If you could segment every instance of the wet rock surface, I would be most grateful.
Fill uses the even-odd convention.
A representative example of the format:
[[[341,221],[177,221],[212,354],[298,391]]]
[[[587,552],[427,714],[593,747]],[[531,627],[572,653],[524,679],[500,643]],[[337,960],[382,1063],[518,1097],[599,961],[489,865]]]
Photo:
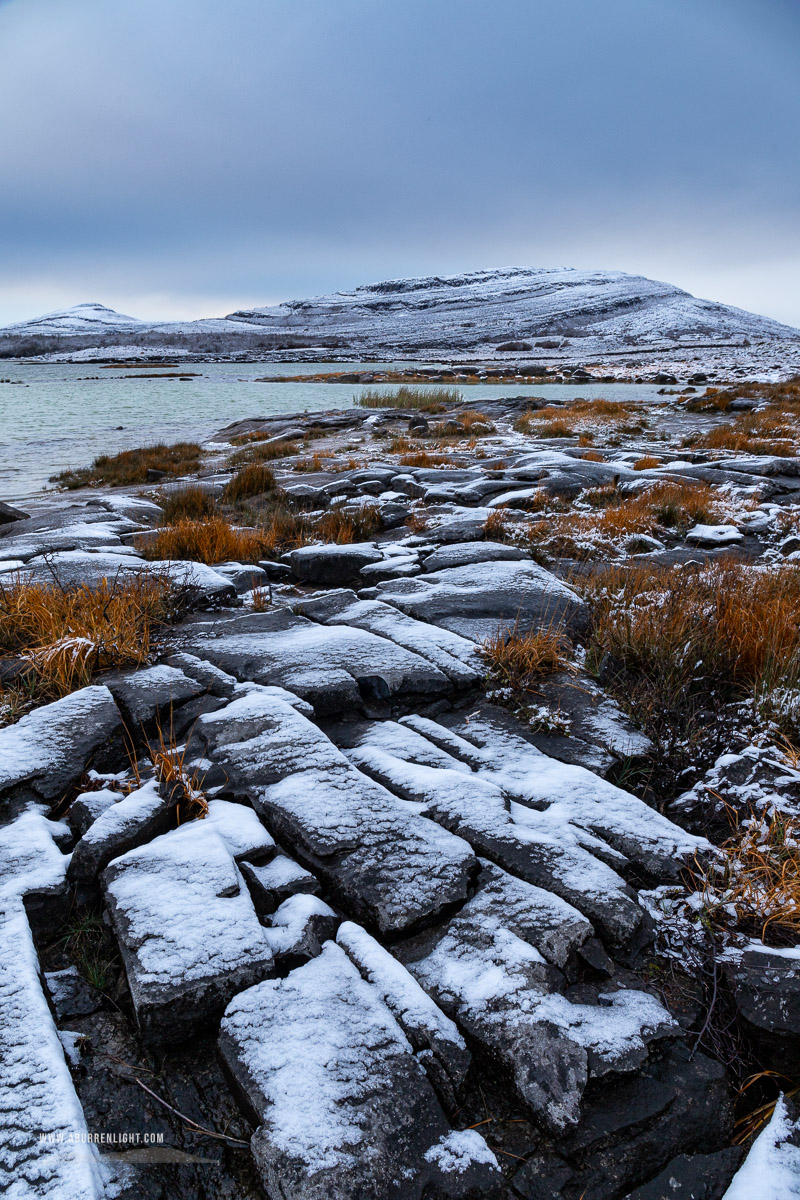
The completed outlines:
[[[729,1062],[700,1045],[707,1010],[676,995],[657,968],[658,906],[711,851],[708,795],[736,796],[757,812],[800,804],[798,768],[747,746],[686,783],[665,815],[641,781],[657,751],[605,685],[615,667],[577,658],[538,681],[536,711],[517,709],[487,677],[484,639],[560,627],[579,644],[591,617],[576,582],[587,563],[569,547],[545,557],[519,534],[546,504],[629,488],[631,497],[662,480],[690,478],[721,489],[736,516],[589,549],[609,562],[713,560],[729,550],[771,563],[797,552],[780,525],[798,492],[794,458],[746,454],[706,462],[655,442],[595,462],[568,444],[534,447],[509,422],[530,406],[493,403],[484,415],[500,427],[492,452],[440,467],[393,462],[377,447],[374,465],[279,476],[307,512],[352,514],[368,503],[382,516],[376,531],[347,544],[307,545],[262,563],[145,562],[135,541],[161,511],[149,500],[44,502],[12,520],[0,513],[0,575],[13,562],[33,581],[57,576],[63,587],[149,570],[169,573],[185,601],[154,662],[111,672],[0,727],[0,951],[2,1171],[20,1196],[288,1200],[652,1200],[746,1195],[744,1150],[732,1146],[734,1081]],[[750,944],[719,959],[717,981],[739,1024],[781,1071],[797,1069],[798,950]],[[763,1160],[795,1171],[795,1113],[776,1107]],[[161,1143],[89,1145],[89,1132],[159,1134]],[[371,417],[361,414],[320,424],[331,437],[361,436]],[[158,729],[176,741],[175,775],[157,774]],[[231,432],[281,432],[266,422],[244,422]],[[305,416],[283,426],[299,438],[312,424]],[[659,451],[659,465],[633,466],[642,451]]]

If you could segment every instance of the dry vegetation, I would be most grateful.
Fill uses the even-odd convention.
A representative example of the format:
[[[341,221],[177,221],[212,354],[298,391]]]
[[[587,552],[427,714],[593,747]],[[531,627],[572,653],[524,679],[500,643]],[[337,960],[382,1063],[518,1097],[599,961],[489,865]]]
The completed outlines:
[[[197,443],[181,442],[170,445],[161,444],[124,451],[113,456],[103,455],[95,459],[91,467],[67,470],[52,478],[50,482],[55,482],[68,489],[97,485],[120,486],[147,483],[149,471],[157,471],[169,475],[182,476],[199,470],[202,451]]]
[[[567,666],[570,643],[559,624],[553,623],[543,628],[521,632],[517,624],[511,632],[501,629],[483,643],[480,653],[489,665],[489,674],[495,687],[510,690],[514,697],[523,697],[535,687],[537,680]]]
[[[169,523],[182,518],[200,519],[211,514],[215,511],[215,501],[212,493],[198,485],[192,485],[172,491],[156,494],[155,500],[163,510],[163,522]]]
[[[327,542],[333,542],[341,544],[359,542],[370,539],[381,527],[382,523],[379,506],[365,503],[358,511],[344,512],[340,509],[333,509],[323,515],[318,521],[315,527],[315,533]]]
[[[230,464],[235,467],[254,462],[267,462],[289,457],[298,453],[299,447],[296,442],[290,441],[261,444],[257,441],[252,444],[248,444],[246,448],[239,451],[231,457]]]
[[[643,431],[646,427],[642,405],[635,402],[623,402],[600,399],[591,400],[577,399],[566,405],[548,405],[540,409],[523,413],[512,424],[516,432],[539,438],[566,438],[581,435],[582,445],[591,442],[596,434],[598,425],[605,430],[612,430],[617,433],[631,433]]]
[[[262,531],[235,528],[221,515],[212,515],[196,520],[185,518],[159,530],[155,538],[140,539],[137,547],[142,556],[151,560],[186,559],[211,565],[226,561],[255,562],[269,553],[270,549]]]
[[[705,433],[693,435],[685,439],[684,444],[696,448],[790,457],[797,455],[800,438],[800,378],[778,384],[751,384],[741,388],[726,391],[708,390],[704,396],[689,402],[688,407],[695,411],[727,412],[734,400],[746,396],[760,401],[759,406],[755,411],[740,412],[731,422],[716,426]]]
[[[272,470],[261,463],[251,463],[238,470],[225,487],[221,498],[224,503],[236,504],[240,501],[272,492],[275,488],[275,479]]]
[[[414,387],[402,385],[391,390],[373,389],[365,389],[356,399],[357,404],[363,407],[381,409],[410,409],[430,413],[439,413],[459,404],[464,397],[458,388],[434,387]]]
[[[602,679],[654,741],[659,793],[668,797],[684,768],[699,761],[711,761],[726,748],[725,721],[735,730],[743,727],[742,703],[757,723],[770,711],[776,691],[793,694],[800,679],[800,569],[794,563],[762,568],[730,559],[715,561],[702,568],[646,565],[612,568],[575,583],[592,605],[593,623],[587,651],[587,666],[602,673]]]
[[[545,514],[527,527],[526,538],[531,544],[552,555],[582,558],[599,546],[613,553],[618,542],[633,535],[664,536],[670,532],[681,533],[698,523],[706,524],[724,521],[729,515],[725,503],[711,485],[693,481],[680,482],[659,481],[644,490],[632,495],[621,492],[613,483],[584,490],[578,503],[569,508],[560,500],[539,489],[524,503],[528,512]]]
[[[95,674],[110,667],[138,666],[148,661],[153,651],[155,633],[173,615],[174,603],[170,581],[158,574],[145,573],[104,581],[94,589],[82,586],[68,590],[57,585],[29,584],[18,580],[0,587],[0,656],[19,661],[21,672],[0,694],[0,714],[15,720],[25,708],[59,698],[89,683]]]

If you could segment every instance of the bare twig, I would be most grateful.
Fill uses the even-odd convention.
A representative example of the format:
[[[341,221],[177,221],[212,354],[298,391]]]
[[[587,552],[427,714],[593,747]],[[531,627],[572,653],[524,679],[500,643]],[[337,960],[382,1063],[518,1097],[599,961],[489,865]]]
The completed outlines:
[[[147,1093],[160,1104],[177,1116],[195,1131],[218,1140],[222,1140],[243,1146],[249,1146],[248,1142],[238,1139],[205,1128],[192,1120],[171,1105],[149,1088],[137,1078],[135,1082]]]

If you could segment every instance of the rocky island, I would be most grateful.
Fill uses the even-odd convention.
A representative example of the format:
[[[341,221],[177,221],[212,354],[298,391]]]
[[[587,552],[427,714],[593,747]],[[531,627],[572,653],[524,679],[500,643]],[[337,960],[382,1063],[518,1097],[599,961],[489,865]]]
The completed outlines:
[[[209,442],[124,452],[63,474],[59,492],[0,509],[0,1045],[0,1178],[11,1197],[231,1200],[642,1200],[792,1196],[800,1170],[800,968],[798,888],[800,817],[800,384],[784,370],[773,383],[707,382],[698,368],[666,380],[653,401],[468,400],[451,379],[373,390],[350,410],[236,421]]]

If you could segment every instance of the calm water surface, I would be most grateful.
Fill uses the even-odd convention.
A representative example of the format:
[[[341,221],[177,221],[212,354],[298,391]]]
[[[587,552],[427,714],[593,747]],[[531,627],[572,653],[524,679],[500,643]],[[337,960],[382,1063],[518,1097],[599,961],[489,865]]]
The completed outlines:
[[[151,364],[140,369],[129,366],[107,369],[95,364],[0,364],[0,452],[0,498],[12,502],[44,490],[50,476],[68,467],[87,465],[98,455],[162,441],[206,440],[216,431],[234,421],[250,417],[350,407],[366,385],[314,383],[258,383],[259,376],[315,374],[322,371],[379,370],[406,364],[222,363],[180,364],[180,370],[195,373],[188,381],[167,377],[167,369]],[[544,395],[562,398],[602,396],[612,399],[655,397],[656,385],[593,384],[586,388],[574,384],[512,384],[463,385],[464,398],[481,399],[506,395]],[[159,378],[147,377],[147,373],[161,374]]]

